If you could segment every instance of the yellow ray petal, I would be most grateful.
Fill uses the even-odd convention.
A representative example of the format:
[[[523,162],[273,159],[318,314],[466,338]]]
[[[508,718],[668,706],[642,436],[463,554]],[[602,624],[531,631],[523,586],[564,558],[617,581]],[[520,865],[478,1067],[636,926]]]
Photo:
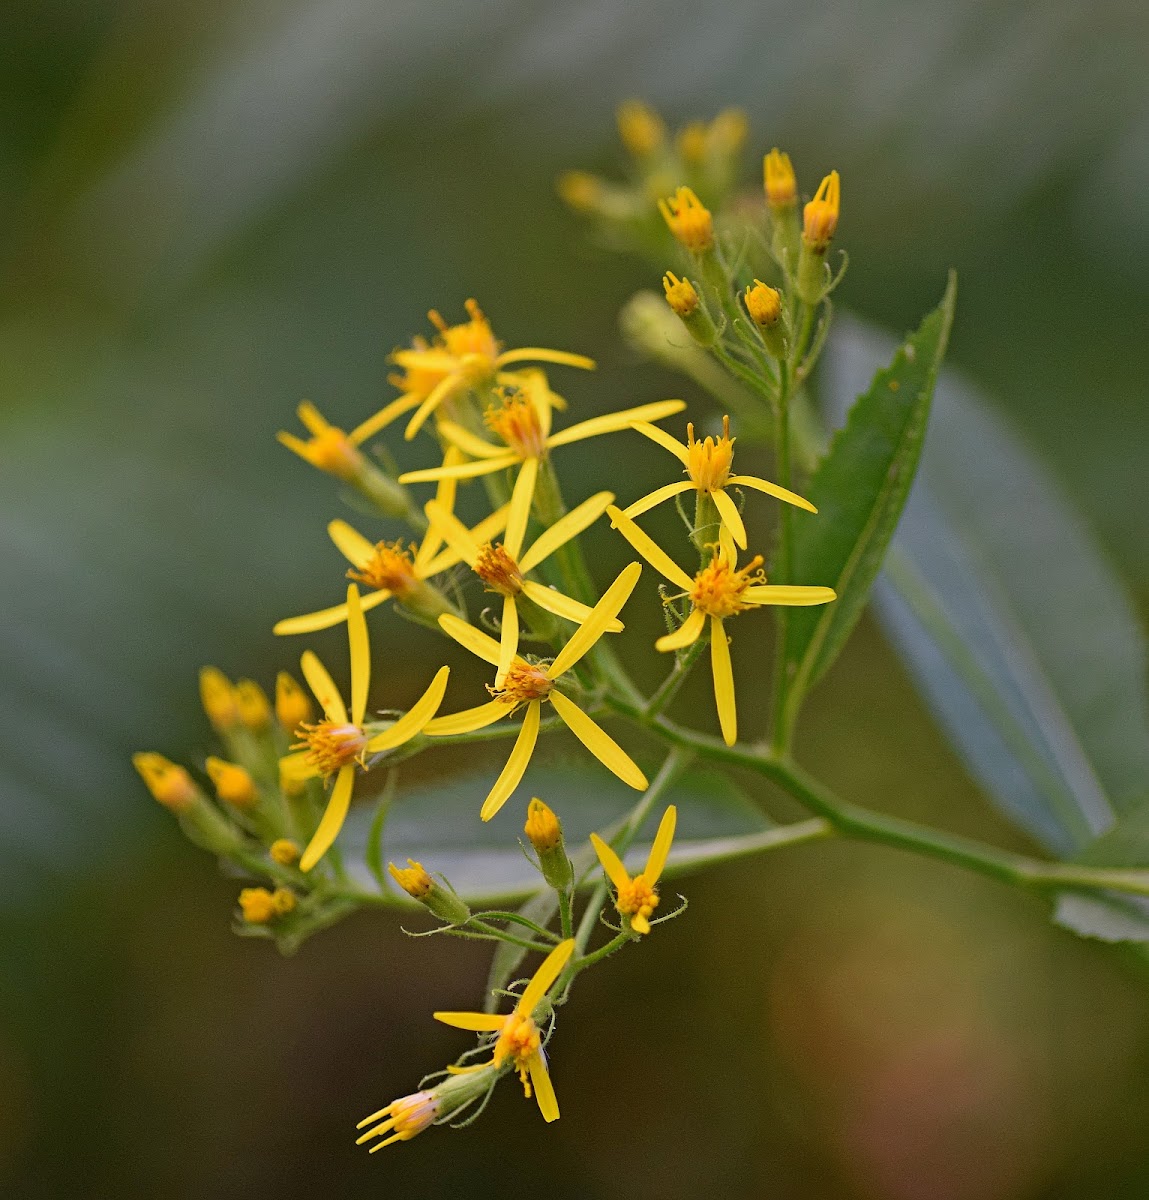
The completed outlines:
[[[371,753],[392,749],[403,744],[423,730],[440,706],[448,682],[449,667],[443,666],[437,673],[429,686],[417,702],[389,728],[368,741],[366,750]]]
[[[573,353],[534,347],[523,347],[504,352],[495,359],[496,366],[500,368],[521,361],[545,362],[561,365],[565,365],[590,370],[595,368],[596,364],[594,360],[586,356]]]
[[[634,423],[633,428],[672,453],[686,466],[689,462],[689,451],[687,446],[660,428],[644,421]]]
[[[515,1010],[518,1015],[530,1016],[562,972],[574,951],[574,939],[567,939],[555,947],[542,962],[525,988]]]
[[[719,530],[720,555],[729,563],[731,568],[735,568],[737,563],[737,551],[733,536],[728,528],[723,523]]]
[[[582,532],[598,519],[615,498],[612,493],[603,491],[595,494],[562,517],[539,537],[519,560],[520,569],[524,573],[531,571],[562,545]]]
[[[695,485],[688,480],[662,486],[630,505],[624,511],[626,516],[633,518],[655,507],[671,497],[693,489]]]
[[[390,403],[358,426],[348,435],[351,442],[358,446],[382,430],[396,418],[419,404],[421,398],[416,394],[405,394]]]
[[[458,358],[445,349],[421,348],[397,349],[389,356],[392,363],[405,369],[416,369],[446,373],[455,369],[458,365]]]
[[[679,629],[658,639],[655,644],[656,650],[663,652],[674,651],[693,644],[702,633],[705,622],[705,613],[700,609],[692,608],[690,613]]]
[[[299,419],[312,435],[319,435],[331,426],[310,401],[302,401],[297,407],[297,415]]]
[[[605,873],[617,890],[628,886],[630,882],[630,876],[620,858],[610,846],[595,833],[591,832],[590,839]]]
[[[350,651],[351,697],[351,719],[353,724],[361,725],[365,712],[370,679],[370,656],[368,635],[358,588],[352,583],[348,588],[347,598],[348,612],[348,631]]]
[[[498,666],[500,659],[500,645],[494,639],[452,614],[443,614],[439,620],[440,628],[462,646],[492,665]]]
[[[346,724],[348,720],[347,711],[339,691],[326,669],[314,653],[308,649],[301,657],[301,670],[310,688],[323,709],[327,719],[337,724]]]
[[[280,443],[306,461],[310,461],[310,443],[290,433],[281,431],[276,434],[276,438]]]
[[[513,558],[517,558],[521,550],[533,502],[539,467],[539,460],[532,457],[524,460],[517,477],[510,501],[504,544],[507,553]]]
[[[727,484],[746,487],[763,492],[808,511],[817,513],[816,507],[807,500],[793,492],[763,479],[750,476],[739,475],[729,477]]]
[[[476,1032],[494,1032],[502,1029],[508,1017],[494,1014],[467,1012],[438,1011],[433,1013],[434,1019],[455,1028]]]
[[[435,481],[451,478],[457,479],[474,478],[514,466],[520,460],[516,454],[508,452],[497,459],[486,459],[481,461],[423,469],[405,473],[399,477],[398,482],[402,484],[417,482]]]
[[[431,391],[415,413],[404,432],[404,440],[413,440],[425,422],[439,405],[451,394],[465,385],[465,377],[452,359],[450,371]],[[396,355],[392,357],[398,365],[404,365],[402,360]],[[426,366],[426,360],[424,360],[419,366]]]
[[[616,507],[611,506],[606,510],[612,522],[640,555],[652,566],[671,582],[687,591],[693,590],[694,580],[634,522]]]
[[[478,436],[452,421],[444,420],[439,423],[438,431],[455,446],[471,457],[487,459],[498,457],[506,453],[506,447],[494,444]]]
[[[737,739],[737,722],[734,685],[728,641],[721,618],[711,617],[711,653],[714,693],[723,738],[727,745],[734,745]]]
[[[715,505],[724,525],[729,531],[737,545],[743,549],[747,547],[747,536],[744,524],[736,505],[730,496],[724,490],[717,489],[709,493]]]
[[[430,501],[423,507],[432,528],[436,530],[458,558],[473,567],[478,557],[479,545],[473,538],[469,530],[451,513],[445,510],[435,501]]]
[[[561,718],[575,735],[597,759],[621,780],[637,790],[646,790],[649,781],[639,768],[613,739],[571,700],[557,691],[553,691],[550,696],[553,705]]]
[[[747,588],[743,594],[743,599],[751,604],[762,605],[768,604],[794,606],[809,606],[827,603],[836,599],[835,590],[826,587],[787,585],[754,585]]]
[[[629,428],[636,422],[652,422],[682,411],[686,406],[682,400],[668,400],[600,416],[568,427],[547,439],[548,449],[607,433]]]
[[[486,727],[512,714],[513,708],[501,700],[493,700],[488,703],[445,716],[433,718],[421,731],[428,736],[450,736],[472,732]]]
[[[375,545],[346,522],[342,520],[337,519],[330,522],[327,528],[331,540],[350,563],[358,569],[362,569],[375,554]]]
[[[575,631],[547,670],[547,678],[554,680],[573,667],[593,646],[605,632],[608,626],[628,600],[641,574],[641,564],[634,562],[624,568],[592,610],[585,622]]]
[[[319,772],[310,760],[310,756],[305,752],[290,753],[279,760],[280,771],[285,778],[295,781],[301,781],[316,777]]]
[[[537,1102],[545,1121],[549,1123],[559,1119],[560,1114],[557,1099],[542,1050],[531,1055],[526,1062]]]
[[[665,866],[675,831],[677,814],[676,806],[671,805],[666,810],[661,820],[643,873],[648,883],[653,886],[659,878]]]
[[[347,605],[345,603],[307,614],[281,620],[273,627],[273,633],[282,636],[312,632],[332,627],[347,620]],[[391,592],[384,589],[369,594],[361,599],[362,611],[368,611],[390,598]]]
[[[496,688],[502,687],[507,672],[517,652],[519,637],[519,620],[514,596],[505,596],[502,613],[499,661],[497,667],[495,684]]]
[[[425,533],[414,559],[413,565],[416,576],[421,579],[430,577],[426,567],[436,556],[442,544],[442,536],[431,526]],[[453,514],[459,481],[452,479],[439,479],[436,487],[435,502],[446,512]],[[443,465],[455,465],[466,461],[466,456],[456,447],[448,445],[444,452]]]
[[[538,368],[530,368],[519,373],[518,384],[525,390],[538,417],[540,431],[544,439],[549,436],[552,426],[554,393],[550,389],[545,372]]]
[[[488,821],[497,813],[519,784],[528,765],[537,740],[541,715],[541,702],[536,700],[527,704],[521,729],[505,766],[488,795],[481,809],[481,820]]]
[[[524,581],[522,588],[524,594],[540,607],[577,624],[583,624],[591,615],[593,611],[590,607],[580,603],[553,588],[542,585],[533,581]],[[623,623],[616,618],[607,624],[606,632],[621,632],[624,628]]]
[[[334,842],[347,815],[354,783],[355,766],[347,765],[340,769],[322,818],[316,831],[299,862],[299,870],[306,872],[312,869]]]

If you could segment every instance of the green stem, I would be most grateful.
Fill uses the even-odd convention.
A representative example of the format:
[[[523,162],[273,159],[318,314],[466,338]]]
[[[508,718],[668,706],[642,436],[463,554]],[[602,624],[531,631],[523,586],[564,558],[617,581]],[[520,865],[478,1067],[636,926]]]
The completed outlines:
[[[644,718],[648,719],[658,716],[674,699],[707,644],[706,639],[700,637],[683,653],[677,656],[673,669],[646,704],[643,710]]]

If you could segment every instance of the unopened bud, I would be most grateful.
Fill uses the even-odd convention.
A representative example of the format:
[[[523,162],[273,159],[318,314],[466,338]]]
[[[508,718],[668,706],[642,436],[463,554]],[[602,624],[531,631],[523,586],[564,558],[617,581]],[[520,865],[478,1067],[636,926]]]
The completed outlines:
[[[617,122],[620,136],[627,150],[637,159],[648,159],[664,146],[666,139],[666,128],[661,118],[652,108],[641,101],[632,100],[620,105],[617,114]]]
[[[154,799],[164,806],[177,813],[186,811],[196,803],[199,792],[188,771],[155,752],[141,752],[133,755],[132,762]]]
[[[410,896],[421,903],[436,917],[448,924],[461,924],[470,918],[470,908],[449,888],[437,884],[421,864],[409,858],[407,868],[398,868],[392,863],[388,863],[388,872],[399,886]]]
[[[561,823],[555,813],[537,796],[530,801],[524,832],[538,856],[540,870],[549,886],[559,891],[564,891],[570,887],[573,881],[573,870],[566,851]]]
[[[199,678],[201,702],[206,715],[217,732],[226,732],[234,728],[240,721],[239,706],[236,690],[224,673],[211,665],[201,669]]]
[[[691,336],[699,345],[709,348],[718,340],[718,331],[697,291],[687,278],[679,279],[670,271],[663,276],[664,291],[667,303],[683,322]]]
[[[803,244],[816,253],[824,253],[833,238],[837,226],[840,209],[840,179],[837,171],[833,171],[823,179],[815,196],[804,207]]]
[[[767,328],[775,326],[780,318],[782,309],[780,291],[755,279],[753,286],[747,289],[744,297],[747,310],[757,325]]]
[[[700,165],[704,161],[707,151],[707,127],[702,121],[692,121],[681,130],[677,137],[677,147],[680,156],[685,163],[694,166]]]
[[[235,691],[240,721],[252,733],[261,733],[271,724],[272,710],[266,694],[256,682],[246,679],[237,681]]]
[[[299,725],[311,722],[313,715],[313,707],[309,698],[299,683],[287,671],[282,671],[277,675],[276,686],[275,711],[277,719],[284,730],[290,734],[294,734]]]
[[[283,916],[293,912],[297,905],[297,899],[294,893],[289,888],[277,887],[271,895],[272,906],[276,915]]]
[[[602,182],[596,176],[584,171],[573,170],[562,173],[557,182],[557,190],[560,197],[573,211],[584,213],[594,213],[600,209],[603,190]]]
[[[268,889],[262,887],[244,888],[239,894],[238,901],[244,922],[251,924],[266,924],[272,921],[278,914],[273,895]]]
[[[797,186],[796,177],[788,154],[774,148],[764,158],[764,188],[768,204],[775,212],[796,206],[797,196]]]
[[[244,767],[213,756],[207,759],[205,765],[207,773],[211,779],[219,799],[223,802],[237,808],[246,809],[254,806],[258,799],[258,794],[255,782],[250,774]]]
[[[301,856],[302,851],[299,845],[291,839],[281,838],[273,842],[269,848],[269,856],[275,862],[284,866],[293,866],[297,864]]]

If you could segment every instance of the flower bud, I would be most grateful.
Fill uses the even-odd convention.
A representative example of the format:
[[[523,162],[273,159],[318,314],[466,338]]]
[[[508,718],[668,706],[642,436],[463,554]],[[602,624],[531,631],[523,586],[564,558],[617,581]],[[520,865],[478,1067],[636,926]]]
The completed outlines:
[[[224,674],[215,667],[208,666],[201,669],[199,678],[201,702],[206,715],[217,732],[226,732],[234,728],[240,721],[239,706],[235,688]]]
[[[707,128],[704,122],[695,120],[691,122],[681,129],[676,139],[678,152],[683,162],[693,166],[701,165],[706,158],[708,146]]]
[[[601,179],[585,171],[572,170],[562,173],[557,182],[557,190],[560,197],[573,211],[584,213],[594,213],[600,211],[603,188]]]
[[[238,900],[243,920],[250,924],[267,924],[275,918],[277,911],[272,893],[268,889],[261,887],[241,889]]]
[[[244,767],[213,756],[207,759],[205,765],[207,773],[211,779],[220,801],[241,809],[251,808],[257,803],[258,795],[256,785],[251,775]]]
[[[764,158],[764,188],[768,204],[775,213],[794,207],[797,201],[797,185],[795,175],[789,155],[774,148]]]
[[[288,888],[278,886],[271,895],[271,902],[276,916],[284,916],[294,911],[297,905],[296,895]]]
[[[777,290],[755,279],[753,286],[747,289],[744,297],[747,310],[757,325],[768,328],[777,325],[781,315],[781,296]]]
[[[837,171],[833,171],[823,179],[815,196],[804,208],[803,244],[813,252],[821,254],[828,248],[836,230],[840,208],[840,179]]]
[[[616,113],[619,133],[625,147],[636,159],[648,159],[663,148],[666,141],[666,128],[661,118],[652,108],[641,101],[631,100],[621,105]]]
[[[470,918],[470,909],[453,891],[436,883],[421,864],[408,858],[408,868],[398,868],[392,863],[388,863],[388,872],[399,886],[410,896],[422,904],[437,918],[448,924],[461,924]]]
[[[659,208],[674,237],[690,252],[697,255],[703,254],[714,247],[713,220],[711,214],[690,187],[679,187],[673,197],[659,200]]]
[[[687,278],[679,279],[670,271],[663,278],[664,291],[668,305],[680,318],[695,342],[706,348],[713,346],[718,338],[718,331],[697,291]]]
[[[277,675],[276,686],[275,711],[278,722],[287,733],[294,734],[299,725],[311,722],[313,715],[313,707],[309,698],[299,683],[287,671],[282,671]]]
[[[271,707],[264,691],[255,681],[243,679],[237,682],[235,692],[240,722],[252,733],[261,733],[270,725],[272,717]]]
[[[132,762],[154,799],[165,807],[177,813],[186,811],[195,804],[199,795],[198,789],[186,770],[157,753],[141,752],[133,755]]]
[[[573,881],[573,869],[566,852],[561,823],[555,813],[537,796],[530,801],[524,831],[538,857],[539,868],[549,886],[559,891],[564,891],[570,887]]]
[[[269,848],[269,855],[272,860],[282,866],[293,866],[297,864],[301,856],[302,851],[299,845],[291,839],[281,838],[273,842]]]

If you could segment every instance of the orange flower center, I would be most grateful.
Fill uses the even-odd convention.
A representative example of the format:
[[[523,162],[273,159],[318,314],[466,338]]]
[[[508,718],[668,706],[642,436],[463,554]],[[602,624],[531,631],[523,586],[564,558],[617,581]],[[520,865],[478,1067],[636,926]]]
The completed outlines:
[[[486,425],[522,458],[541,458],[545,453],[545,438],[537,409],[528,397],[517,390],[505,392],[501,405],[487,410],[484,417]]]
[[[499,352],[499,347],[489,323],[474,299],[468,299],[465,305],[470,321],[448,327],[436,311],[429,315],[440,331],[440,341],[448,352],[460,359],[474,357],[481,359],[487,364],[488,374],[493,368],[493,363]]]
[[[312,436],[307,443],[307,457],[312,464],[318,468],[343,479],[352,479],[359,471],[362,464],[362,456],[345,432],[333,426],[328,426]]]
[[[644,874],[639,874],[618,890],[616,901],[616,907],[620,914],[648,919],[659,905],[659,897],[653,886],[647,882]]]
[[[553,683],[547,676],[542,666],[528,663],[520,659],[515,659],[506,673],[501,689],[488,686],[488,690],[493,697],[515,707],[521,704],[546,698],[553,688]]]
[[[704,492],[722,489],[728,481],[732,464],[734,438],[729,437],[729,416],[723,416],[723,435],[716,439],[708,436],[704,441],[695,441],[693,423],[688,424],[688,455],[687,472],[698,490]]]
[[[350,570],[346,573],[348,578],[374,590],[387,590],[400,597],[409,594],[418,588],[419,582],[414,570],[413,547],[404,548],[402,538],[392,543],[378,542],[373,556],[358,570]]]
[[[745,590],[751,585],[765,583],[765,576],[760,569],[763,559],[761,555],[757,555],[742,569],[735,571],[722,555],[716,554],[709,564],[695,575],[693,587],[689,594],[693,606],[711,616],[721,618],[732,616],[752,606],[742,599]]]
[[[510,1057],[515,1064],[527,1098],[531,1097],[531,1087],[529,1077],[529,1058],[540,1051],[541,1039],[538,1029],[530,1015],[513,1013],[506,1020],[495,1046],[494,1061],[497,1066]]]
[[[308,759],[321,775],[329,775],[362,757],[368,741],[366,734],[360,726],[350,723],[336,724],[328,719],[315,724],[300,724],[298,735],[301,739],[292,749],[306,751]]]
[[[474,567],[475,571],[487,588],[505,596],[513,596],[521,593],[523,581],[521,573],[517,563],[505,549],[503,545],[487,543],[481,547]]]

